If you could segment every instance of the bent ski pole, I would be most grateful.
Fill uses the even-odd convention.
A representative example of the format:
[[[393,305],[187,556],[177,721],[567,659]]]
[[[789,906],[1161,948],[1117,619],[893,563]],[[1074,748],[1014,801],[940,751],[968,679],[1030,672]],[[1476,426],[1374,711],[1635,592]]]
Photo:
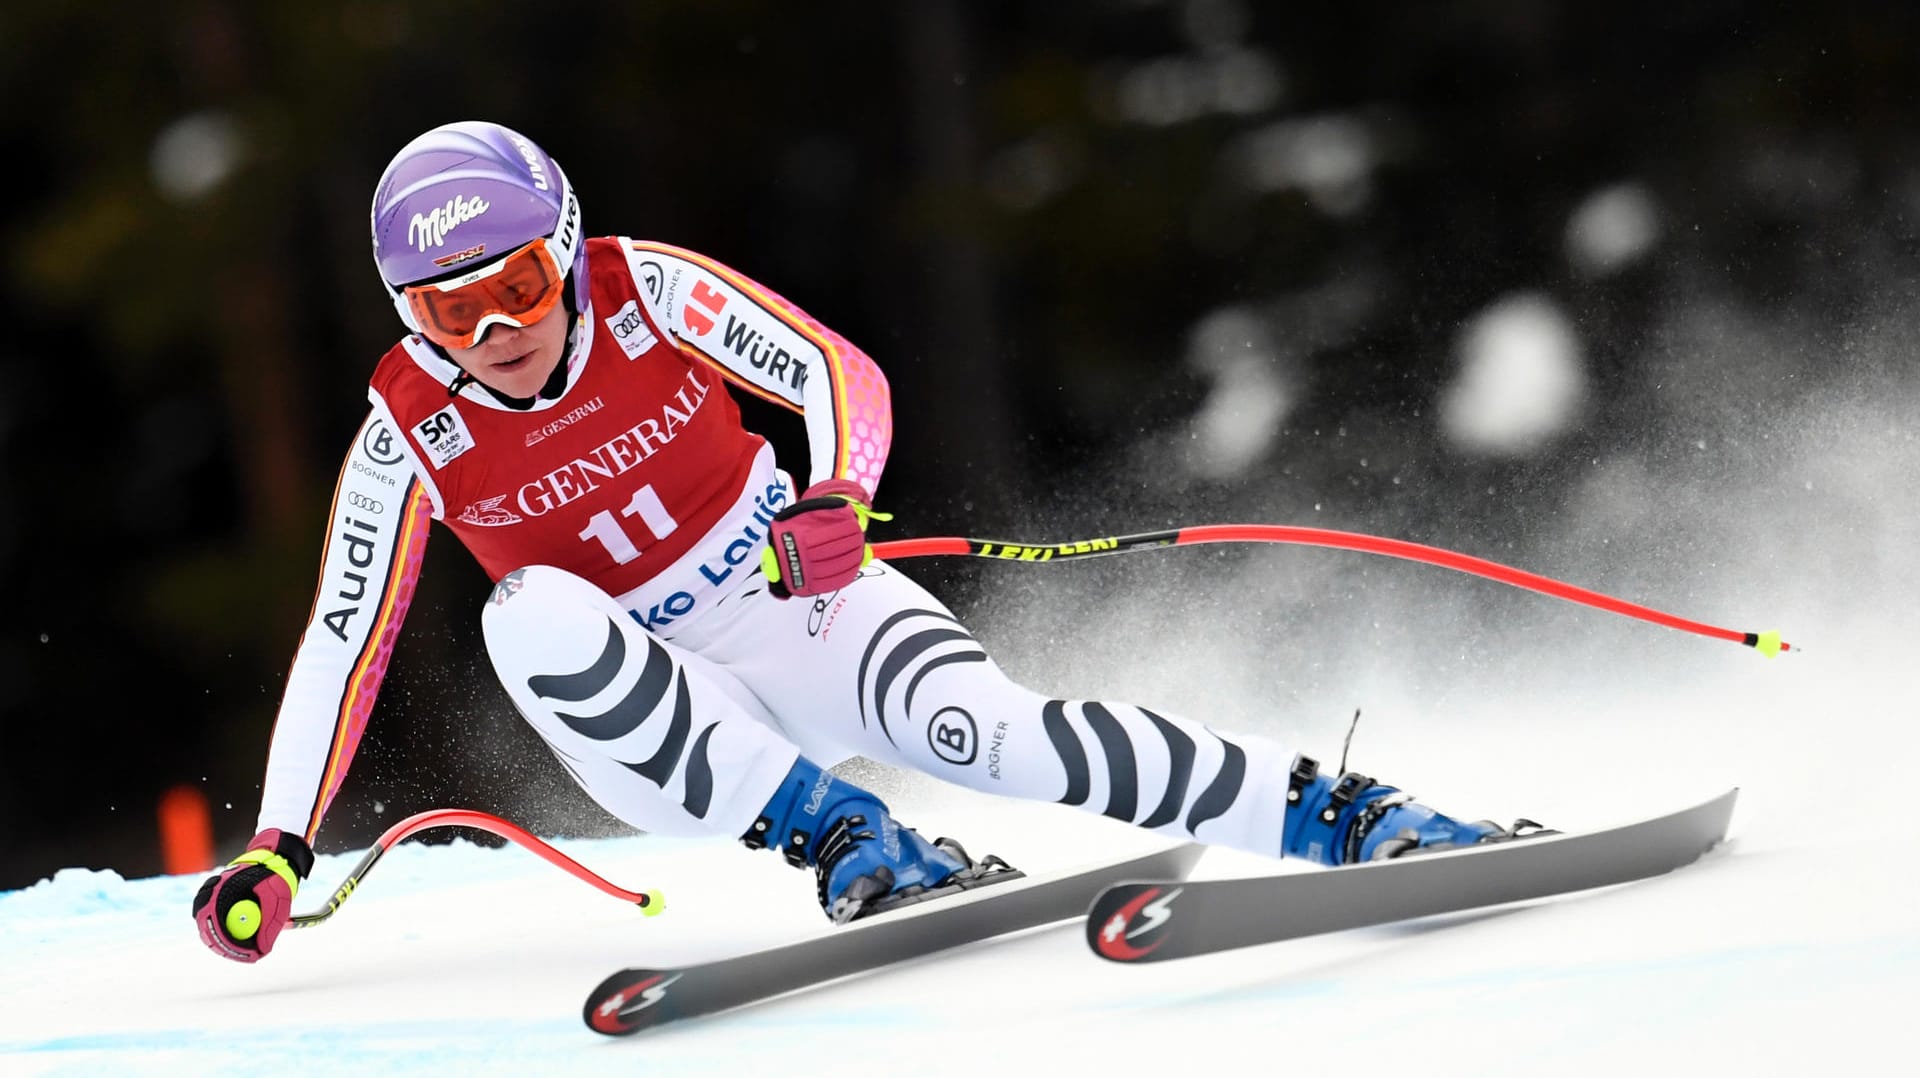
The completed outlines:
[[[1360,551],[1440,566],[1682,631],[1742,644],[1770,657],[1793,649],[1776,631],[1742,632],[1686,619],[1548,577],[1446,549],[1366,534],[1297,526],[1252,524],[1248,525],[1207,525],[1054,544],[1011,543],[960,537],[933,537],[873,543],[874,556],[885,560],[940,555],[964,556],[1024,562],[1045,562],[1113,555],[1148,549],[1216,543],[1260,542],[1313,546]]]
[[[417,832],[440,826],[466,826],[486,831],[520,844],[547,861],[611,896],[638,906],[645,916],[654,916],[662,910],[662,897],[657,891],[635,892],[621,888],[604,879],[541,839],[515,824],[490,814],[465,809],[439,809],[422,812],[396,823],[379,838],[332,894],[325,908],[310,913],[293,915],[288,925],[293,928],[310,927],[326,921],[352,895],[366,875],[388,849]]]

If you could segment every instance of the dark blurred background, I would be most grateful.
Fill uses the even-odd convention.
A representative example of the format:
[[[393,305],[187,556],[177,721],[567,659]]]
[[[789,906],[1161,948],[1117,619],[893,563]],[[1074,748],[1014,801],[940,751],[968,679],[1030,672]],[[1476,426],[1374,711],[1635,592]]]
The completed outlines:
[[[73,865],[156,873],[155,802],[182,782],[207,794],[224,854],[251,833],[272,713],[310,602],[332,475],[365,408],[364,378],[400,332],[367,252],[367,199],[385,160],[415,133],[451,119],[490,118],[525,131],[561,161],[581,195],[587,230],[663,240],[705,252],[767,283],[870,351],[892,380],[898,426],[882,500],[898,522],[878,537],[952,533],[1053,540],[1243,516],[1378,530],[1501,559],[1572,496],[1612,490],[1644,521],[1669,458],[1718,451],[1689,422],[1723,432],[1852,368],[1902,362],[1849,347],[1860,329],[1914,294],[1920,155],[1915,123],[1920,18],[1912,4],[1387,2],[1301,6],[1238,0],[830,3],[263,4],[11,4],[0,10],[0,151],[11,164],[5,212],[0,468],[0,889]],[[485,579],[458,543],[436,529],[420,591],[352,775],[320,835],[322,851],[359,847],[402,814],[447,804],[509,812],[536,829],[594,832],[609,825],[534,745],[492,678],[476,632]],[[955,562],[914,570],[964,614],[1036,585]],[[1607,578],[1604,534],[1531,565]],[[798,421],[748,405],[790,468],[805,469]],[[1791,331],[1789,347],[1746,349],[1742,327]],[[1667,553],[1706,561],[1729,536],[1695,536]],[[1136,563],[1093,578],[1115,588],[1149,569]]]

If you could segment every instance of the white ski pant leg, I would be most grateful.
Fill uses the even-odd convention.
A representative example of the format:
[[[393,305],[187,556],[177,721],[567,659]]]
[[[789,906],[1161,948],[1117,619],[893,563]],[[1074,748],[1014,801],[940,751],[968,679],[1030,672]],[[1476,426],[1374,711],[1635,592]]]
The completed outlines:
[[[978,791],[1064,803],[1160,832],[1276,856],[1280,855],[1291,755],[1263,737],[1222,735],[1192,721],[1124,703],[1060,700],[1025,688],[1010,680],[940,602],[892,567],[875,561],[851,586],[831,596],[775,600],[763,588],[749,589],[675,639],[693,649],[766,703],[781,727],[810,757],[824,764],[855,754],[921,771]]]
[[[642,830],[670,834],[744,834],[796,760],[797,748],[768,725],[768,717],[748,691],[677,646],[653,636],[601,589],[572,574],[547,566],[531,566],[510,574],[496,587],[481,616],[489,656],[513,703],[592,798],[613,815]]]

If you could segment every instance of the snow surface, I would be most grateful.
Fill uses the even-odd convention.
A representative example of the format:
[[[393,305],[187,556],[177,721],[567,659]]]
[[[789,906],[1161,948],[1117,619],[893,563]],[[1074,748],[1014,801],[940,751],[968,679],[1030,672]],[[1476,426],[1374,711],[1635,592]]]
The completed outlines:
[[[1781,1074],[1866,1067],[1905,1051],[1903,1019],[1920,993],[1920,944],[1908,856],[1874,832],[1849,827],[1851,791],[1792,766],[1750,779],[1729,846],[1671,877],[1547,902],[1274,945],[1224,956],[1131,969],[1096,960],[1071,928],[1038,931],[618,1042],[588,1032],[578,1014],[586,991],[619,965],[669,965],[825,932],[804,875],[727,842],[640,838],[564,842],[567,852],[625,886],[662,888],[667,909],[648,920],[516,849],[402,844],[329,923],[285,935],[267,962],[241,968],[202,952],[186,916],[194,878],[133,879],[76,869],[0,898],[0,1074],[332,1073],[760,1075],[857,1065],[916,1074],[1157,1073],[1206,1063],[1323,1073],[1361,1059],[1431,1074]],[[951,830],[1035,870],[1150,844],[1152,837],[1052,806],[1009,806],[925,790],[910,816],[932,830]],[[1600,824],[1712,792],[1705,780],[1622,799],[1609,814],[1555,815]],[[1211,851],[1201,876],[1273,870],[1253,856]],[[1830,820],[1796,826],[1793,807],[1813,787],[1832,795]],[[346,854],[321,857],[314,879],[332,885],[355,860]]]
[[[1157,554],[1151,567],[1005,570],[1006,603],[987,602],[976,626],[1014,674],[1062,693],[1133,700],[1275,737],[1333,760],[1354,703],[1366,704],[1354,762],[1449,812],[1583,827],[1673,808],[1740,785],[1730,844],[1670,877],[1518,907],[1330,935],[1202,959],[1127,969],[1092,958],[1075,930],[1047,929],[626,1040],[589,1033],[578,1014],[586,991],[620,965],[670,965],[825,932],[807,875],[725,841],[632,837],[560,844],[616,883],[664,891],[666,912],[646,919],[517,849],[404,845],[387,856],[331,922],[285,936],[267,962],[237,967],[203,951],[187,918],[195,878],[134,879],[76,868],[0,899],[0,1074],[633,1074],[1128,1075],[1211,1068],[1267,1074],[1722,1075],[1878,1072],[1912,1054],[1906,1023],[1920,994],[1920,919],[1909,791],[1920,750],[1920,694],[1907,627],[1920,600],[1919,444],[1913,422],[1920,390],[1899,318],[1878,347],[1885,373],[1777,424],[1699,373],[1703,356],[1726,355],[1765,392],[1799,393],[1786,360],[1742,347],[1766,329],[1711,311],[1670,330],[1669,414],[1644,451],[1593,459],[1565,513],[1519,537],[1509,560],[1685,614],[1755,630],[1778,626],[1799,649],[1778,659],[1437,572],[1320,553]],[[1058,806],[995,802],[927,781],[890,777],[884,790],[906,822],[1038,872],[1156,843],[1152,836]],[[323,855],[300,907],[316,906],[358,853]],[[1200,875],[1287,870],[1248,855],[1211,851]]]

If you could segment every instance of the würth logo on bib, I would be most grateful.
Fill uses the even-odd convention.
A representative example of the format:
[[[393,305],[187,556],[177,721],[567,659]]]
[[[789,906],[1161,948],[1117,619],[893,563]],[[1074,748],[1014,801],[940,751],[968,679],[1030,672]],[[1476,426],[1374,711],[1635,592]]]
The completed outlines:
[[[455,458],[475,447],[474,440],[456,407],[449,405],[414,427],[414,434],[435,469],[443,468]]]

